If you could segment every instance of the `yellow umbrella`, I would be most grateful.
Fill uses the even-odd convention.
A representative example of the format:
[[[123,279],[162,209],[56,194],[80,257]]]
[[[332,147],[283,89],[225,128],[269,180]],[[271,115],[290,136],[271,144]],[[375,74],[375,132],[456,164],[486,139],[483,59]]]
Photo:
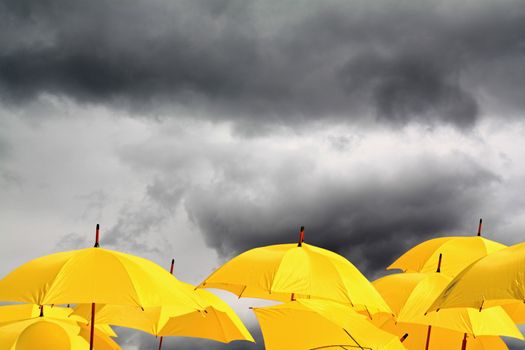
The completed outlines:
[[[73,309],[64,307],[52,306],[40,306],[32,304],[17,304],[13,305],[0,306],[0,326],[10,323],[41,317],[50,318],[54,319],[78,322],[80,327],[85,327],[82,323],[88,324],[88,318],[84,318],[77,315],[73,315]],[[109,325],[99,322],[95,327],[98,331],[111,337],[117,337],[117,335]]]
[[[428,333],[435,327],[439,327],[477,336],[483,335],[506,336],[523,339],[522,335],[510,317],[501,307],[497,307],[481,311],[471,308],[458,308],[425,313],[436,297],[447,286],[451,279],[439,273],[403,273],[385,276],[373,282],[374,285],[387,302],[395,314],[397,322],[418,324],[430,327]]]
[[[525,303],[525,243],[520,243],[493,253],[475,262],[454,278],[450,283],[436,299],[434,303],[429,307],[429,311],[454,307],[471,307],[481,309],[497,305],[502,305],[520,302]]]
[[[90,348],[90,329],[84,324],[75,319],[62,318],[56,311],[51,312],[55,317],[46,316],[24,319],[0,324],[0,349],[11,350],[32,350],[36,349],[43,350],[86,350]],[[93,342],[95,350],[119,350],[120,348],[108,335],[96,328],[93,334]]]
[[[270,350],[344,349],[354,348],[361,349],[388,350],[405,350],[398,337],[381,330],[368,321],[365,317],[359,314],[348,306],[327,300],[302,299],[275,306],[259,308],[253,308],[260,324],[264,337],[265,349]]]
[[[267,246],[253,249],[243,253],[227,262],[208,277],[198,286],[202,288],[217,288],[229,291],[240,297],[246,297],[259,298],[282,301],[288,301],[301,298],[317,298],[331,300],[358,306],[364,306],[373,312],[390,312],[388,306],[370,283],[355,266],[342,256],[328,250],[303,243],[304,229],[302,227],[299,244],[283,244]]]
[[[130,305],[144,307],[162,305],[176,305],[187,308],[188,312],[202,309],[193,293],[189,293],[178,280],[161,267],[148,260],[127,254],[99,248],[99,227],[97,224],[95,247],[86,249],[58,253],[38,258],[23,265],[13,271],[0,281],[0,300],[26,302],[40,305],[73,303],[71,304],[91,303],[93,314],[95,309],[95,303],[122,305]],[[92,314],[91,320],[94,327],[94,318]]]
[[[478,236],[460,236],[444,237],[428,240],[412,248],[405,253],[387,268],[388,270],[395,269],[399,269],[405,272],[435,272],[439,263],[440,267],[440,272],[449,276],[454,277],[473,262],[487,255],[507,247],[504,245],[481,237],[481,219],[478,231]]]
[[[175,306],[164,306],[140,308],[132,306],[97,304],[95,316],[98,322],[140,330],[156,336],[186,336],[210,339],[226,343],[236,340],[245,340],[254,342],[253,338],[233,310],[223,301],[218,297],[209,292],[202,290],[197,290],[196,292],[201,300],[202,305],[206,306],[203,311],[196,311],[188,313],[184,310],[180,310]],[[91,305],[84,304],[77,307],[74,313],[82,317],[89,319],[91,311]],[[188,290],[193,290],[194,286],[187,284]]]
[[[462,349],[471,350],[507,350],[507,347],[500,337],[494,336],[474,336],[451,330],[438,327],[433,327],[431,331],[432,337],[430,342],[428,338],[428,327],[423,325],[406,323],[396,323],[392,317],[382,315],[374,316],[373,323],[377,326],[386,331],[399,337],[405,337],[403,344],[407,350],[420,350],[424,349],[433,350],[458,350]]]
[[[189,293],[195,293],[199,300],[200,305],[206,306],[204,310],[198,310],[190,313],[184,308],[169,305],[143,308],[120,305],[97,305],[95,314],[96,319],[100,322],[137,329],[160,337],[159,350],[162,348],[163,336],[187,336],[210,339],[226,343],[236,340],[244,340],[255,342],[253,338],[242,322],[231,308],[217,296],[204,290],[196,290],[194,286],[181,282],[183,288],[187,289]],[[91,305],[80,305],[75,309],[75,313],[89,320],[91,313]],[[170,274],[173,274],[174,259],[171,260]]]

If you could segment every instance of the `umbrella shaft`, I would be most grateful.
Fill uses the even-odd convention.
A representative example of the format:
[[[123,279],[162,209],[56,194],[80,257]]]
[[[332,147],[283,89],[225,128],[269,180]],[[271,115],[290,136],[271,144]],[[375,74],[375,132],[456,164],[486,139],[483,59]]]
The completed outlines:
[[[90,340],[90,350],[93,350],[94,342],[94,333],[95,315],[95,303],[92,303],[91,308],[91,315]]]
[[[429,325],[428,327],[426,343],[425,350],[428,350],[429,348],[430,343],[431,329],[432,327]]]
[[[462,343],[462,350],[466,350],[467,346],[467,335],[468,334],[464,333],[464,337]]]
[[[161,336],[160,338],[158,350],[161,350],[162,349],[163,337]]]

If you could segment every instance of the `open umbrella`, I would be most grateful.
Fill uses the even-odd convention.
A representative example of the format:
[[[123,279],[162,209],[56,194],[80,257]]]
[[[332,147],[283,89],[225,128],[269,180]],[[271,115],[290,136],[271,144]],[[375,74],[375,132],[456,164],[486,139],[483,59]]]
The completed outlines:
[[[187,289],[190,293],[196,293],[200,304],[206,309],[189,312],[184,309],[169,305],[161,306],[140,308],[135,306],[121,305],[108,305],[100,304],[96,305],[95,317],[99,322],[141,330],[155,336],[161,336],[159,350],[162,346],[162,336],[184,336],[210,339],[226,343],[236,340],[244,340],[254,342],[254,339],[233,310],[221,299],[208,291],[196,289],[193,285],[182,283],[182,287]],[[89,320],[91,313],[91,305],[84,304],[75,308],[75,314]],[[173,259],[170,272],[173,272]]]
[[[51,318],[54,319],[78,322],[82,328],[89,323],[88,318],[84,318],[73,314],[73,309],[68,307],[50,306],[40,306],[32,304],[16,304],[10,305],[0,306],[0,325],[41,317]],[[109,325],[102,322],[99,322],[95,327],[95,329],[111,337],[117,337],[117,335]]]
[[[166,270],[146,259],[127,254],[105,249],[99,248],[99,227],[97,224],[95,248],[91,248],[58,253],[35,259],[17,268],[0,281],[0,300],[26,302],[39,305],[62,304],[70,303],[75,304],[88,303],[92,305],[91,329],[92,335],[95,322],[94,313],[96,303],[121,305],[129,305],[141,307],[164,305],[176,305],[182,308],[186,308],[188,312],[203,309],[194,294],[189,292],[186,287]]]
[[[247,297],[267,299],[281,301],[288,301],[303,298],[315,298],[331,300],[359,307],[364,307],[373,312],[390,312],[389,308],[379,294],[370,283],[353,264],[340,255],[325,249],[303,243],[304,237],[304,227],[302,227],[298,244],[281,244],[262,247],[249,250],[232,259],[216,270],[199,285],[200,288],[217,288],[229,291],[240,297]]]
[[[61,349],[68,350],[87,350],[90,346],[90,331],[85,321],[76,316],[71,316],[72,309],[57,307],[46,307],[45,316],[40,316],[39,308],[32,305],[11,305],[0,307],[0,349],[11,350],[57,350]],[[93,331],[93,342],[95,350],[120,350],[119,346],[113,341],[107,333],[108,327],[97,327]]]
[[[475,262],[454,278],[436,299],[434,303],[429,307],[429,311],[440,309],[459,307],[472,307],[480,310],[496,305],[502,305],[514,303],[525,303],[525,243],[520,243],[493,253]]]
[[[432,331],[437,327],[456,331],[462,334],[470,334],[476,337],[481,335],[506,336],[523,339],[522,335],[510,317],[501,307],[497,307],[481,311],[471,308],[458,308],[426,313],[427,309],[431,305],[435,298],[448,284],[451,279],[440,273],[404,273],[385,276],[373,282],[374,286],[380,292],[395,314],[395,320],[399,323],[419,324],[428,327],[427,335],[429,339]],[[437,339],[433,335],[431,339]]]
[[[424,349],[433,350],[458,350],[462,349],[471,350],[506,350],[508,349],[503,340],[497,336],[473,336],[465,333],[437,327],[432,327],[431,332],[432,336],[429,340],[428,327],[420,324],[395,322],[393,318],[386,315],[378,315],[371,321],[377,326],[386,331],[399,337],[404,337],[403,346],[409,350],[420,350]]]
[[[454,277],[473,262],[487,255],[507,247],[505,245],[481,237],[482,220],[480,219],[477,236],[455,236],[435,238],[421,243],[407,251],[387,268],[388,270],[395,269],[399,269],[405,272],[435,272],[439,263],[440,266],[440,272],[451,277]]]
[[[265,349],[269,350],[348,349],[401,350],[405,350],[398,337],[381,330],[368,321],[365,317],[359,314],[349,306],[326,300],[298,299],[298,300],[270,307],[254,308],[255,313],[260,324],[264,337]]]

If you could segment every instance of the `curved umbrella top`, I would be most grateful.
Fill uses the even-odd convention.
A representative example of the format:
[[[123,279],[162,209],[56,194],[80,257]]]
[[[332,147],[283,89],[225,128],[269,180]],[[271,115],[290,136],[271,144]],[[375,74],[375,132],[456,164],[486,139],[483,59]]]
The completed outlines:
[[[452,236],[448,237],[442,237],[428,240],[417,245],[406,252],[388,267],[386,270],[399,269],[405,272],[436,272],[439,266],[440,272],[451,277],[454,277],[473,262],[489,254],[505,248],[506,246],[500,243],[478,236]]]
[[[405,349],[397,337],[376,327],[363,316],[359,314],[347,305],[325,300],[301,299],[272,307],[255,308],[254,310],[263,332],[265,346],[266,350],[344,349],[404,350]]]
[[[440,309],[458,307],[471,307],[479,309],[518,302],[525,302],[525,243],[520,243],[493,253],[479,260],[472,264],[455,277],[437,298],[433,304],[429,307],[429,311]]]
[[[7,323],[0,325],[0,348],[7,350],[56,350],[60,349],[69,350],[89,350],[89,331],[87,327],[73,320],[50,318],[44,316]],[[120,347],[108,336],[97,330],[94,332],[94,350],[120,350]]]
[[[373,312],[390,312],[389,308],[379,294],[370,283],[353,264],[342,256],[328,250],[303,243],[301,245],[293,244],[281,244],[262,247],[249,250],[235,257],[216,270],[198,286],[202,288],[217,288],[229,291],[240,297],[247,297],[267,299],[281,301],[288,301],[303,298],[317,298],[331,300],[357,306],[364,306]]]
[[[397,322],[421,324],[444,328],[477,336],[481,335],[506,336],[523,339],[521,333],[507,313],[500,307],[480,311],[472,308],[458,308],[426,313],[427,310],[434,300],[448,284],[451,279],[439,273],[426,274],[420,273],[403,273],[385,276],[373,282],[374,285],[391,307],[396,317]]]
[[[57,253],[35,259],[22,265],[10,273],[0,281],[0,300],[32,303],[38,305],[61,304],[101,303],[121,305],[133,305],[141,307],[161,305],[186,305],[189,312],[202,308],[193,294],[181,287],[181,282],[174,277],[161,267],[146,259],[128,254],[101,248],[89,248],[85,249]]]
[[[72,322],[78,322],[79,326],[87,326],[89,319],[73,314],[74,309],[68,307],[50,306],[40,306],[32,304],[16,304],[14,305],[10,305],[0,306],[0,326],[19,321],[21,321],[43,317],[46,319],[51,319]],[[105,323],[99,323],[94,326],[97,330],[111,337],[117,337],[117,335],[109,325]]]

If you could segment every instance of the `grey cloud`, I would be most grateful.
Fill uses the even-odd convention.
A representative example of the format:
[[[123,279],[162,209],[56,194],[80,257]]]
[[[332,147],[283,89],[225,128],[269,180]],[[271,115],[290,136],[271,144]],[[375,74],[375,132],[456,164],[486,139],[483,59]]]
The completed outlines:
[[[193,191],[187,194],[185,202],[191,217],[201,228],[208,244],[227,257],[257,246],[296,241],[299,225],[306,225],[306,241],[341,253],[346,256],[368,275],[377,274],[405,250],[413,244],[443,232],[456,233],[474,231],[477,218],[484,211],[482,198],[486,198],[493,184],[500,180],[496,175],[465,156],[456,156],[445,160],[426,155],[404,164],[399,164],[393,175],[369,174],[365,172],[356,180],[335,179],[328,175],[321,175],[312,179],[308,164],[302,169],[294,164],[288,164],[286,169],[287,175],[280,173],[274,174],[269,187],[257,187],[261,179],[255,177],[247,186],[224,180],[208,188]],[[267,177],[272,175],[260,174]]]
[[[128,109],[139,115],[157,115],[162,106],[176,105],[203,111],[206,118],[234,120],[241,131],[252,133],[268,125],[289,125],[321,119],[352,121],[369,120],[402,125],[414,120],[426,124],[447,123],[468,128],[475,123],[485,105],[478,94],[488,92],[498,104],[510,109],[521,104],[525,80],[520,68],[525,51],[525,11],[519,0],[509,0],[496,4],[486,1],[465,4],[425,2],[405,4],[384,0],[379,3],[330,1],[320,3],[304,2],[189,1],[173,2],[136,0],[123,6],[110,1],[74,2],[59,0],[35,1],[30,0],[14,1],[5,0],[0,3],[3,34],[0,41],[6,49],[0,56],[0,90],[5,102],[20,103],[43,92],[70,96],[81,102],[111,104]]]

